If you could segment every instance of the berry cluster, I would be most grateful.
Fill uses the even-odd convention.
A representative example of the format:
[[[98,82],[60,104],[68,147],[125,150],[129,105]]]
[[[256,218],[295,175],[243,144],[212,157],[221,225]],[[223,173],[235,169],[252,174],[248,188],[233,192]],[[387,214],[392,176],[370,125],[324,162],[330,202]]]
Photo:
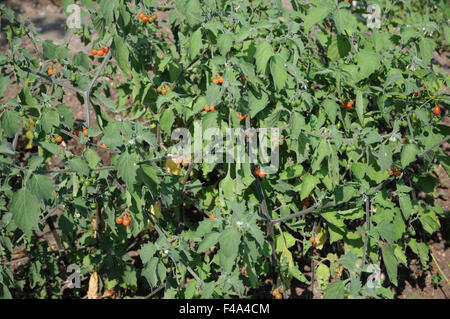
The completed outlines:
[[[126,227],[130,225],[131,219],[129,216],[131,215],[131,212],[129,211],[125,212],[127,213],[122,213],[121,216],[116,217],[116,223],[118,224],[122,224]]]
[[[139,19],[143,22],[145,23],[149,22],[152,23],[157,20],[158,16],[155,14],[151,14],[153,15],[149,16],[141,12],[139,15]]]
[[[204,112],[215,111],[215,105],[213,105],[215,104],[211,105],[211,108],[209,105],[205,105],[203,109],[206,111]]]
[[[98,55],[100,57],[105,56],[103,55],[109,52],[109,48],[110,47],[106,46],[100,49],[92,49],[91,52],[93,56]]]

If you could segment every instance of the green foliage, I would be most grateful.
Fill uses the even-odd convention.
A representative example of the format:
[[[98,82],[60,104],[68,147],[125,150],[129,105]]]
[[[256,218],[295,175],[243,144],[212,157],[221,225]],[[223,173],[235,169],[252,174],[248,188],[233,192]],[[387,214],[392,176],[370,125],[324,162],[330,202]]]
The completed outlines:
[[[1,4],[0,11],[9,22],[6,28],[9,50],[0,54],[0,263],[0,297],[81,297],[87,294],[91,273],[98,272],[99,294],[112,289],[118,297],[147,295],[154,287],[165,287],[156,295],[165,298],[216,298],[249,297],[274,274],[273,287],[290,288],[294,280],[312,284],[302,265],[314,262],[320,292],[324,298],[393,298],[399,263],[408,266],[409,259],[418,256],[425,270],[429,266],[427,239],[438,231],[445,212],[433,204],[438,181],[432,174],[438,160],[448,172],[448,156],[437,146],[450,135],[448,127],[432,111],[434,107],[447,105],[450,98],[443,90],[450,83],[447,72],[429,61],[448,43],[449,31],[446,1],[435,1],[433,6],[423,7],[420,1],[377,1],[382,13],[379,28],[368,26],[365,14],[369,3],[359,0],[356,8],[344,1],[291,1],[293,11],[279,6],[280,1],[259,0],[221,1],[178,0],[168,10],[168,22],[162,20],[153,0],[117,1],[81,1],[83,26],[75,31],[86,46],[85,52],[71,52],[67,46],[41,40],[33,28],[23,35],[29,23]],[[282,128],[279,144],[280,164],[279,170],[260,179],[252,174],[258,166],[247,163],[183,163],[169,159],[172,129],[183,127],[194,133],[196,120],[204,121],[200,131],[217,127],[223,134],[227,128]],[[95,114],[95,124],[76,121],[70,107],[62,103],[67,90],[73,90],[84,107]],[[69,263],[81,266],[82,289],[60,289],[67,277],[65,269]],[[12,271],[10,262],[15,248],[25,247],[29,262]],[[39,233],[55,234],[45,225],[56,225],[62,232],[54,238],[64,258],[54,252],[53,241],[41,240]],[[368,278],[377,266],[388,278],[373,289]],[[115,219],[130,210],[130,225],[117,224]],[[144,23],[139,17],[139,13],[159,15],[157,21]],[[110,47],[103,57],[90,55],[92,48]],[[20,89],[16,97],[3,98],[12,85]],[[35,52],[23,45],[26,38],[43,51]],[[202,107],[215,104],[215,111],[205,112]],[[48,68],[56,65],[57,72],[47,76]],[[237,119],[236,113],[249,116],[244,120]],[[212,82],[222,76],[223,83]],[[416,196],[421,190],[427,198]],[[74,1],[64,1],[65,8]]]

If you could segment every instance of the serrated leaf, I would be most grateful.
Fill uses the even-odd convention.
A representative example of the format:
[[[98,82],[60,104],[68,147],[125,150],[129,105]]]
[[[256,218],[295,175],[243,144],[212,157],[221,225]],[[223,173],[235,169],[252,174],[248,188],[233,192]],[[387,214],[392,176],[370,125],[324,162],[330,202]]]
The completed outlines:
[[[403,170],[407,166],[412,162],[416,160],[416,157],[419,152],[419,151],[418,147],[414,144],[407,144],[403,146],[401,156],[401,163]]]
[[[134,158],[127,152],[124,152],[118,157],[116,166],[118,171],[118,176],[122,178],[124,180],[128,187],[131,187],[134,183],[136,179],[136,170],[137,170]]]
[[[36,227],[38,219],[40,212],[40,205],[37,199],[30,191],[25,188],[20,189],[20,190],[13,194],[10,207],[10,210],[13,216],[13,219],[16,225],[27,235],[31,235],[32,229]]]

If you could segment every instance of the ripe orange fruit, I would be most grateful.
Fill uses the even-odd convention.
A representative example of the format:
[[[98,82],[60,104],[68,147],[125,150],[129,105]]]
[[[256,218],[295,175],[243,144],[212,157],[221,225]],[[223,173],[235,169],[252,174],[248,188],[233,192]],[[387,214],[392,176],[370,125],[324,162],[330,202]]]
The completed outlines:
[[[88,137],[88,129],[86,128],[82,130],[82,133],[86,136],[84,137]]]
[[[101,57],[104,55],[104,51],[105,50],[102,49],[98,50],[98,51],[97,55]]]
[[[107,53],[109,52],[109,47],[107,46],[106,45],[103,49],[104,52]]]
[[[406,137],[403,137],[402,140],[404,144],[407,140]]]
[[[311,243],[314,243],[315,241],[315,239],[316,238],[312,237],[309,239]]]
[[[61,136],[57,136],[55,139],[55,140],[57,143],[61,143],[63,139]]]
[[[280,294],[278,294],[274,297],[277,299],[282,299],[282,295]]]
[[[133,99],[133,94],[130,94],[129,97],[131,99]]]
[[[247,81],[245,74],[244,76],[243,74],[242,79],[243,81]]]
[[[166,95],[168,91],[167,89],[162,89],[161,92],[163,95]]]
[[[150,19],[146,14],[142,19],[143,22],[145,23],[149,22]]]
[[[145,16],[145,14],[141,12],[139,15],[139,19],[143,20]]]
[[[215,220],[215,217],[213,213],[212,212],[209,216],[210,221],[211,220]]]
[[[436,106],[433,110],[433,112],[437,115],[438,115],[442,112],[441,111],[440,107]]]
[[[211,110],[210,109],[208,105],[205,105],[203,109],[207,112]]]
[[[50,75],[53,74],[54,70],[54,68],[49,68],[47,72],[49,76]]]
[[[283,286],[282,288],[279,288],[278,291],[280,294],[284,293],[286,290]]]
[[[214,111],[215,109],[215,105],[214,104],[210,107],[210,111]]]
[[[419,93],[418,95],[418,92],[414,92],[413,96],[416,97],[418,97]]]
[[[218,84],[219,83],[219,79],[217,78],[215,78],[212,80],[213,84]]]
[[[218,82],[222,84],[224,81],[224,79],[221,75],[218,79]]]
[[[121,224],[123,222],[123,218],[121,217],[116,217],[115,221],[116,221],[117,224]]]
[[[124,217],[123,220],[123,225],[125,226],[129,226],[131,221],[132,220],[128,217]]]
[[[96,49],[92,49],[91,51],[92,55],[97,55],[98,54],[98,50]]]
[[[264,178],[266,175],[266,174],[260,167],[258,174],[258,175],[260,178]]]
[[[109,147],[103,143],[99,146],[101,146],[101,147],[106,149]]]
[[[274,297],[278,294],[276,289],[273,289],[272,292],[272,294]]]

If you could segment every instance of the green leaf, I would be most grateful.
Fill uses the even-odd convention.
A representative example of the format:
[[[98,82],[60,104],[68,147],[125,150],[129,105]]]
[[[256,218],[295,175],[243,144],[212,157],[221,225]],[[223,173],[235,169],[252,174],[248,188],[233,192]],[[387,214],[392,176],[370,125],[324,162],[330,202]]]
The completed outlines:
[[[40,212],[40,206],[39,202],[35,196],[31,192],[25,188],[23,188],[13,194],[10,207],[10,210],[13,216],[13,219],[16,225],[28,236],[30,236],[32,229],[37,226],[38,219]]]
[[[250,110],[250,117],[254,117],[262,110],[266,107],[269,101],[268,96],[265,92],[261,91],[257,92],[253,90],[249,90],[248,93],[248,102]]]
[[[231,226],[225,229],[220,236],[219,239],[220,248],[219,253],[219,258],[221,266],[224,268],[224,271],[230,273],[235,263],[238,253],[240,242],[240,235],[236,227]]]
[[[362,92],[358,90],[356,93],[356,98],[355,105],[358,118],[362,126],[364,127],[364,117],[365,111],[364,107],[363,98]]]
[[[27,186],[32,194],[36,196],[39,200],[47,200],[51,198],[52,198],[53,188],[54,190],[53,184],[53,180],[47,176],[35,174],[33,175],[32,175]]]
[[[219,36],[217,40],[217,44],[221,53],[224,58],[228,52],[229,52],[233,45],[233,34],[231,33],[226,33],[219,35]]]
[[[309,174],[307,174],[303,179],[303,181],[301,185],[300,196],[301,196],[301,200],[303,200],[308,197],[311,192],[316,186],[320,181],[317,177]]]
[[[334,101],[330,99],[326,99],[323,104],[325,111],[326,112],[329,119],[330,119],[331,123],[335,124],[336,118],[339,108],[338,104]]]
[[[41,126],[43,130],[46,134],[50,133],[53,127],[58,127],[60,123],[59,119],[59,115],[55,110],[51,109],[45,111],[42,116],[41,119]]]
[[[348,33],[351,37],[353,30],[353,26],[355,25],[356,21],[355,17],[349,10],[345,9],[338,9],[333,15],[333,16],[336,26],[338,33],[343,34]]]
[[[436,47],[436,44],[434,40],[427,38],[422,38],[419,43],[420,53],[420,55],[424,64],[428,64],[433,56],[433,52]]]
[[[170,108],[166,109],[165,109],[162,114],[160,120],[161,129],[166,132],[169,133],[171,132],[172,126],[175,120],[175,116],[173,110]]]
[[[397,278],[397,274],[398,262],[397,258],[395,257],[394,250],[391,246],[387,246],[383,245],[381,247],[384,264],[385,264],[389,278],[390,281],[396,286],[398,286]]]
[[[324,292],[323,299],[342,299],[344,298],[346,281],[344,280],[338,280],[331,283],[325,288]]]
[[[374,71],[378,69],[380,65],[381,57],[376,53],[375,52],[364,49],[358,53],[357,58],[359,70],[358,76],[358,80],[364,79],[371,75]]]
[[[220,234],[219,232],[213,232],[205,235],[204,239],[200,244],[198,247],[198,253],[203,253],[205,252],[212,247],[218,242]]]
[[[99,156],[95,151],[91,149],[87,149],[84,153],[84,157],[86,158],[88,165],[91,169],[94,169],[100,161],[101,160]]]
[[[20,130],[21,126],[21,119],[20,117],[17,113],[12,111],[7,110],[2,113],[1,120],[1,127],[7,136],[11,138],[12,137]]]
[[[153,257],[156,251],[156,248],[154,244],[152,243],[148,243],[143,246],[142,247],[140,253],[140,257],[142,261],[143,264],[145,264],[150,261]]]
[[[111,46],[111,50],[112,54],[117,61],[119,66],[125,77],[127,77],[130,73],[128,62],[129,60],[129,51],[124,41],[120,36],[116,35],[113,41]]]
[[[308,33],[308,32],[313,25],[318,23],[322,21],[330,12],[331,10],[332,9],[324,4],[321,4],[316,7],[309,11],[309,12],[305,18],[304,23],[304,30],[305,34]]]
[[[157,257],[152,257],[149,262],[147,262],[143,270],[142,269],[142,274],[146,279],[152,288],[156,286],[158,282],[157,271],[157,267],[159,260]]]
[[[271,72],[277,91],[279,91],[284,88],[286,80],[287,80],[287,73],[286,68],[285,68],[283,59],[278,55],[276,55],[271,58],[271,62],[270,69],[271,67]]]
[[[77,172],[86,176],[89,176],[89,167],[87,163],[83,159],[79,157],[77,157],[70,159],[68,162],[69,166]]]
[[[189,48],[190,58],[193,59],[195,58],[200,51],[200,50],[202,46],[202,37],[201,28],[199,28],[191,35],[189,43],[190,44]]]
[[[391,169],[392,163],[392,153],[391,149],[387,146],[383,144],[383,145],[380,146],[378,157],[380,163],[380,167],[382,171]]]
[[[265,73],[266,67],[269,60],[273,55],[274,54],[272,46],[267,42],[266,41],[262,41],[257,45],[256,50],[255,56],[256,62],[257,72]]]
[[[401,156],[401,164],[403,169],[407,167],[410,163],[416,160],[416,157],[419,152],[419,151],[418,147],[414,144],[407,144],[403,146]]]
[[[126,183],[128,187],[131,187],[134,183],[136,179],[136,170],[137,170],[134,158],[127,152],[124,152],[118,157],[116,166],[118,170],[118,176],[122,178]]]
[[[10,82],[10,80],[9,76],[3,76],[5,77],[0,77],[0,97],[3,97],[6,90],[7,89]]]
[[[413,210],[410,197],[409,194],[402,194],[400,195],[399,196],[399,202],[401,210],[405,220],[409,220],[408,219],[413,212]]]

